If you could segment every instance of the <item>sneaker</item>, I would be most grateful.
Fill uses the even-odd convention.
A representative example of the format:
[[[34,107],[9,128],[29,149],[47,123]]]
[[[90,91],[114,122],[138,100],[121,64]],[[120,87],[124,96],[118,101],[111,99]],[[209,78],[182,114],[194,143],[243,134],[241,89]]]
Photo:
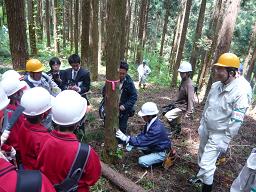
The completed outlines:
[[[193,185],[198,184],[202,184],[201,178],[200,180],[198,177],[194,176],[190,178],[189,177],[188,182]]]

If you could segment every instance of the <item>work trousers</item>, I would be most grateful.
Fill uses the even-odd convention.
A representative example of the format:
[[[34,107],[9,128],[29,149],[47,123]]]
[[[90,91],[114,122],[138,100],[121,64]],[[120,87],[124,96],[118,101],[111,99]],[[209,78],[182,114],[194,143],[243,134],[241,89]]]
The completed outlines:
[[[214,132],[208,131],[205,127],[201,125],[198,130],[200,139],[200,143],[198,153],[198,164],[200,168],[199,172],[198,172],[197,176],[204,184],[211,185],[213,184],[214,173],[216,169],[216,163],[217,159],[220,154],[220,152],[218,148],[218,144],[225,136],[225,132]]]

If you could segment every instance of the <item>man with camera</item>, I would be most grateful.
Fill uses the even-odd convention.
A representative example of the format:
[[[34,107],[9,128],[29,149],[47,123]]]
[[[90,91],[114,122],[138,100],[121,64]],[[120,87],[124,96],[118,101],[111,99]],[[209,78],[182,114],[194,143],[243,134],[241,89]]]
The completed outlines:
[[[71,68],[65,70],[64,76],[63,79],[63,83],[64,89],[74,90],[75,91],[79,93],[82,97],[86,98],[88,106],[89,104],[89,102],[86,96],[86,92],[88,92],[90,88],[90,73],[89,71],[82,68],[81,69],[80,59],[79,55],[75,54],[72,54],[68,59],[68,61],[71,66]]]

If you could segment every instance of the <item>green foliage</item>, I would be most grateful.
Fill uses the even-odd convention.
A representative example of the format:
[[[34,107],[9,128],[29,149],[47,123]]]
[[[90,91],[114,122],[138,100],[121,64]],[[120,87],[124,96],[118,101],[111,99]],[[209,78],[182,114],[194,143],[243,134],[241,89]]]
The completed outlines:
[[[110,191],[105,189],[106,187],[107,180],[105,178],[101,177],[97,182],[97,183],[90,188],[90,191],[93,192],[110,192]]]
[[[8,28],[7,30],[6,26],[2,26],[1,28],[0,26],[0,57],[4,57],[5,58],[10,57],[10,54],[9,49],[10,49],[9,45],[9,41]]]
[[[109,155],[118,159],[122,159],[124,156],[124,151],[122,149],[118,148],[116,148],[116,151],[112,152],[114,151],[110,151],[109,154]]]

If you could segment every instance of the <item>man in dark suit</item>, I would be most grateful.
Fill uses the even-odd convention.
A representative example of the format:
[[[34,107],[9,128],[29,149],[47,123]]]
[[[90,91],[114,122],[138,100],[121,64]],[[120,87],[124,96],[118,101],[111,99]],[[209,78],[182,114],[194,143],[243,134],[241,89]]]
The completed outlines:
[[[71,68],[65,70],[64,78],[63,81],[64,89],[66,89],[73,90],[77,92],[82,96],[87,99],[87,102],[89,106],[89,102],[86,96],[86,92],[88,92],[90,88],[90,75],[89,71],[82,68],[81,69],[80,59],[79,55],[75,54],[72,54],[68,59],[68,61],[71,66]]]
[[[60,68],[61,62],[58,57],[55,57],[51,58],[49,62],[49,67],[50,65],[51,70],[47,72],[47,74],[58,86],[61,90],[64,90],[63,82],[64,74],[64,70],[60,70]]]

